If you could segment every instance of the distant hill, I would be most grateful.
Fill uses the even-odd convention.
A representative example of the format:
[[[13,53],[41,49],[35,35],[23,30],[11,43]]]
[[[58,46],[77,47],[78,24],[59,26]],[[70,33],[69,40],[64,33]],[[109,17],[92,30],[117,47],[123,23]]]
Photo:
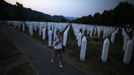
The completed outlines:
[[[72,21],[72,20],[76,20],[78,18],[74,17],[65,17],[66,19]]]
[[[53,17],[53,21],[54,20],[58,22],[63,22],[68,20],[63,16],[61,15],[55,15],[51,17]]]
[[[57,15],[53,16],[52,16],[48,14],[43,13],[35,10],[30,9],[32,8],[27,8],[23,7],[23,5],[19,3],[18,2],[18,7],[17,5],[13,5],[6,2],[4,0],[0,0],[0,20],[24,20],[39,21],[61,21],[61,18],[56,18]],[[62,21],[66,21],[66,17],[65,19],[62,15]],[[59,17],[61,17],[60,15]]]

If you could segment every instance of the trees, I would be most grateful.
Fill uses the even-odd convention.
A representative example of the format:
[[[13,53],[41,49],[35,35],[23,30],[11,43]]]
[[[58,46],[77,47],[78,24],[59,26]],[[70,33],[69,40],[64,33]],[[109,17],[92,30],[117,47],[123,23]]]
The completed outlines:
[[[24,13],[23,15],[24,12],[23,5],[18,2],[16,2],[15,13],[15,19],[18,20],[24,20]]]
[[[7,18],[11,16],[8,16],[7,11],[5,5],[6,5],[4,0],[0,0],[0,20],[6,20],[9,19]]]
[[[0,0],[0,4],[2,2],[4,2],[4,0]]]
[[[108,25],[112,25],[112,26],[116,25],[120,26],[123,25],[124,26],[130,24],[128,25],[133,25],[134,23],[134,6],[131,4],[127,2],[120,2],[114,9],[106,10],[101,14],[98,12],[93,15],[95,16],[88,15],[90,16],[84,16],[80,18],[79,18],[73,22],[81,23],[92,24],[97,24]]]

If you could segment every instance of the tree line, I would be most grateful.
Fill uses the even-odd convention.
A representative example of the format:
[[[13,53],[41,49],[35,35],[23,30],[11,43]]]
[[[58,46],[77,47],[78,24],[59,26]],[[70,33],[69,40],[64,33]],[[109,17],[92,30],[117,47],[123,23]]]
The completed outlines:
[[[132,26],[134,25],[134,6],[131,4],[127,2],[120,2],[114,9],[106,10],[101,14],[99,12],[95,13],[92,17],[92,15],[84,16],[73,21],[73,22],[77,23],[92,24],[101,25],[105,25],[120,26],[127,26],[125,25],[129,26],[127,25]]]

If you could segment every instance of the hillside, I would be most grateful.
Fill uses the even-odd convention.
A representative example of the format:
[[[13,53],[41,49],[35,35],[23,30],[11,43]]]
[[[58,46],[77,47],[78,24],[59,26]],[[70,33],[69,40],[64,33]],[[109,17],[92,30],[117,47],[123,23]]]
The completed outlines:
[[[0,0],[0,19],[3,20],[23,20],[38,21],[60,21],[61,19],[62,18],[56,18],[56,20],[54,15],[54,17],[48,14],[43,13],[35,10],[33,10],[30,8],[26,8],[21,4],[17,2],[16,5],[13,5],[8,3],[3,0]],[[62,19],[62,21],[66,21],[66,20],[63,16],[59,16],[63,18]],[[58,16],[57,14],[56,16]]]

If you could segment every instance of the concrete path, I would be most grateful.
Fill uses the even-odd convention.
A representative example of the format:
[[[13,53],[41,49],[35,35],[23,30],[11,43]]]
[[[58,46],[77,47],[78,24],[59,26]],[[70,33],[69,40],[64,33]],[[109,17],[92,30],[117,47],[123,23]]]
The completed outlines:
[[[39,74],[40,75],[86,75],[86,74],[75,67],[75,66],[65,62],[64,60],[63,62],[63,66],[62,70],[60,67],[59,69],[58,63],[51,64],[50,61],[51,56],[52,56],[50,52],[46,49],[48,48],[44,48],[46,47],[42,45],[35,42],[32,38],[32,37],[29,36],[21,32],[20,32],[14,28],[10,27],[4,27],[2,31],[8,35],[17,45],[22,51],[23,49],[24,54],[25,54],[32,64],[33,65],[34,65],[36,69]]]

